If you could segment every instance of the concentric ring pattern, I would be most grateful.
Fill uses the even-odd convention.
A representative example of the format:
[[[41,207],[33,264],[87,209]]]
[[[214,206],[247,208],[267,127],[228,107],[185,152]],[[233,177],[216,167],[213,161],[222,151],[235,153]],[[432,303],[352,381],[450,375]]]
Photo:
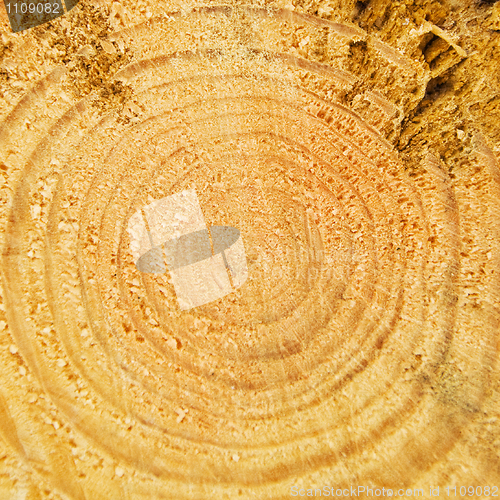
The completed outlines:
[[[3,264],[3,297],[8,333],[2,350],[1,427],[8,446],[17,452],[18,490],[64,498],[198,498],[289,498],[291,485],[302,487],[373,485],[387,488],[444,486],[447,477],[479,484],[498,481],[498,470],[484,450],[467,471],[468,430],[492,403],[491,381],[498,379],[499,174],[496,159],[479,135],[463,168],[449,175],[430,154],[408,171],[388,140],[397,134],[404,111],[423,91],[431,70],[355,27],[281,9],[214,6],[165,14],[108,35],[101,46],[107,54],[128,53],[131,59],[113,69],[110,88],[119,90],[117,102],[102,92],[75,93],[71,67],[56,65],[28,91],[2,122],[0,144],[9,181],[5,209]],[[249,280],[234,293],[193,310],[180,311],[169,275],[140,273],[134,265],[127,228],[131,215],[150,202],[187,189],[196,189],[207,223],[238,228],[245,244]],[[354,65],[356,46],[371,52],[370,63]],[[383,95],[388,81],[399,97],[391,101]],[[83,46],[79,62],[92,57]]]

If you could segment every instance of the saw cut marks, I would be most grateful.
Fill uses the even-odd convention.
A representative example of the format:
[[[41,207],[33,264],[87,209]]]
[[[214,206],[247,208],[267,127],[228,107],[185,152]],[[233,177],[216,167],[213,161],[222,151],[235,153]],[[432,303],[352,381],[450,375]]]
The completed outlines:
[[[165,15],[108,35],[107,51],[126,46],[132,60],[110,79],[122,97],[105,107],[102,94],[92,93],[78,98],[68,90],[73,77],[63,64],[37,83],[0,124],[0,146],[10,181],[3,230],[3,297],[11,348],[1,349],[0,430],[28,473],[22,477],[34,492],[54,491],[66,498],[286,499],[292,486],[349,488],[353,483],[388,488],[427,488],[456,473],[466,457],[469,469],[454,476],[462,484],[493,484],[499,473],[486,451],[469,457],[462,441],[476,415],[492,404],[488,384],[498,373],[499,174],[497,161],[480,136],[465,169],[450,177],[432,155],[408,172],[390,142],[397,135],[405,110],[424,89],[431,71],[356,27],[277,8],[212,6]],[[182,311],[168,273],[140,273],[127,229],[133,216],[152,203],[186,190],[195,190],[208,227],[227,226],[239,230],[247,262],[247,279],[222,298]]]

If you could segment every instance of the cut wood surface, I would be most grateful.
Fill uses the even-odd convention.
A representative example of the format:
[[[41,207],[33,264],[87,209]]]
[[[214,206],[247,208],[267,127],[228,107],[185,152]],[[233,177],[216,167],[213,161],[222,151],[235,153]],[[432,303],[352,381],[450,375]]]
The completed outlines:
[[[288,0],[250,3],[98,1],[82,0],[69,13],[46,24],[12,34],[4,9],[0,15],[0,202],[1,266],[0,341],[0,499],[260,499],[283,499],[298,495],[342,497],[369,497],[367,487],[404,498],[456,486],[456,498],[493,498],[500,491],[500,2]],[[162,199],[189,190],[198,196],[198,227],[228,226],[238,239],[238,261],[245,276],[222,297],[195,307],[180,307],[170,272],[139,272],[128,227],[132,217]]]

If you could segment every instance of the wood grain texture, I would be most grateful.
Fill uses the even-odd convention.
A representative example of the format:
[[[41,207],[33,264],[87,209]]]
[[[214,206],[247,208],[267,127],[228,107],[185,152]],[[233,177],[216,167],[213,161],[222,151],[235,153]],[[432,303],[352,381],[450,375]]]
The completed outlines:
[[[500,168],[500,3],[417,1],[296,1],[239,3],[101,2],[82,0],[69,14],[44,25],[13,35],[2,11],[0,66],[1,291],[0,333],[0,499],[286,499],[293,485],[306,489],[367,486],[394,490],[421,488],[427,499],[430,487],[500,486]],[[140,273],[134,263],[127,226],[131,216],[150,202],[189,189],[196,190],[207,224],[238,228],[245,246],[249,279],[229,296],[187,311],[180,310],[169,275]]]

